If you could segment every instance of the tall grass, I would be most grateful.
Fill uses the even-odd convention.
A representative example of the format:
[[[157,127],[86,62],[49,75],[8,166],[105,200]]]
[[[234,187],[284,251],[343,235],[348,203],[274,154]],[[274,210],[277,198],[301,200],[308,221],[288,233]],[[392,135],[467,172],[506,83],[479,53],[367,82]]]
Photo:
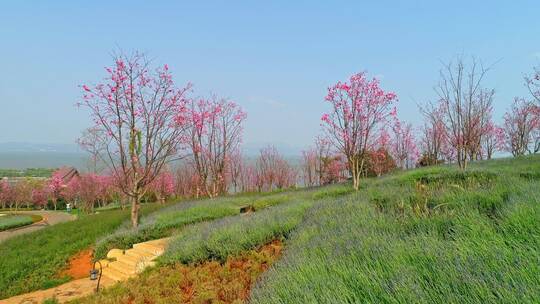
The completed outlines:
[[[237,255],[244,251],[253,249],[272,240],[286,237],[302,220],[305,212],[314,202],[305,200],[301,201],[294,200],[280,205],[271,207],[255,213],[228,217],[219,220],[201,223],[187,227],[174,238],[166,252],[159,260],[162,264],[173,264],[179,262],[187,264],[201,262],[212,259],[224,262],[229,255]]]
[[[263,277],[252,292],[251,303],[536,303],[540,297],[540,196],[540,180],[523,176],[522,172],[540,172],[539,158],[525,158],[516,160],[502,160],[478,163],[464,173],[447,166],[431,168],[397,174],[377,180],[366,181],[366,190],[331,202],[324,202],[309,210],[305,221],[292,233],[285,255]]]
[[[234,215],[240,214],[240,208],[248,205],[253,206],[255,210],[259,210],[288,201],[293,197],[299,197],[309,195],[310,192],[302,191],[292,191],[294,192],[285,193],[254,195],[243,195],[228,197],[220,197],[212,199],[182,202],[160,210],[145,217],[141,218],[141,223],[137,229],[132,229],[128,222],[112,234],[101,239],[97,243],[95,253],[95,258],[103,258],[111,248],[115,248],[126,249],[130,248],[133,244],[159,238],[167,237],[187,225],[200,222],[208,221]]]

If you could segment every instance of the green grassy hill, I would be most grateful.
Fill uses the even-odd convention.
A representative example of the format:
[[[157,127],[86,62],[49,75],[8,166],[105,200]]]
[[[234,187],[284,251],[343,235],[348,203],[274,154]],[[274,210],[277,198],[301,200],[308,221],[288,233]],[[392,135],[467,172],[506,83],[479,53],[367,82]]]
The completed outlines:
[[[24,260],[14,258],[15,254],[36,258],[52,256],[45,250],[56,250],[66,243],[52,235],[56,231],[64,231],[69,224],[7,242],[0,249],[0,273],[9,270],[0,282],[5,287],[3,297],[53,284],[47,278],[62,266],[75,249],[85,249],[93,241],[97,257],[103,257],[109,248],[129,248],[133,243],[172,235],[171,247],[159,258],[157,267],[148,270],[140,276],[77,302],[88,303],[388,303],[535,303],[540,295],[540,156],[515,159],[502,159],[475,163],[463,173],[453,166],[440,166],[400,172],[379,178],[366,179],[357,193],[347,184],[277,193],[243,195],[179,203],[148,213],[142,218],[139,230],[128,229],[129,222],[121,212],[105,212],[92,220],[100,222],[111,217],[111,224],[83,240],[84,244],[66,247],[65,255],[38,271],[34,270],[27,274]],[[240,215],[240,206],[254,205],[255,213]],[[74,229],[71,241],[78,238]],[[283,245],[283,250],[268,250]],[[32,254],[23,248],[31,248]]]
[[[284,253],[260,278],[254,277],[252,287],[244,300],[254,303],[533,303],[540,297],[540,165],[540,156],[504,159],[475,163],[463,173],[453,166],[441,166],[401,172],[380,178],[364,180],[361,190],[353,193],[347,184],[266,196],[266,200],[277,197],[272,204],[262,204],[256,212],[247,216],[229,212],[221,212],[215,216],[190,221],[182,220],[182,225],[168,232],[175,236],[172,244],[155,269],[146,272],[142,276],[79,302],[86,303],[159,302],[160,298],[168,303],[180,303],[186,300],[185,282],[179,265],[186,265],[196,270],[209,260],[230,265],[230,258],[244,255],[275,239],[284,240]],[[234,299],[226,299],[227,289],[216,290],[207,283],[217,279],[207,272],[189,283],[197,291],[188,298],[194,303],[208,301],[232,303]],[[228,198],[224,206],[238,205],[257,201],[260,197]],[[156,227],[172,220],[161,209],[148,226]],[[221,286],[234,286],[235,277],[224,279],[220,275]],[[191,214],[182,208],[182,214]]]

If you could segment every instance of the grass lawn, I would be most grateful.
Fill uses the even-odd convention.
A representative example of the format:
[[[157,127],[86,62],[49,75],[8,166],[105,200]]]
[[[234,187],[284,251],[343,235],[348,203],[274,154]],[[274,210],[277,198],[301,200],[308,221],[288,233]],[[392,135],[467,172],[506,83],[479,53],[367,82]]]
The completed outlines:
[[[7,240],[0,245],[0,299],[40,289],[56,286],[68,281],[69,277],[56,277],[57,272],[64,267],[71,256],[94,245],[97,239],[113,231],[124,222],[129,219],[129,210],[116,210],[89,215],[81,215],[77,220],[58,224],[47,228]],[[142,207],[142,212],[147,213],[163,207],[157,204],[149,204]]]
[[[4,231],[6,230],[24,226],[29,225],[42,219],[42,217],[37,215],[32,215],[10,214],[2,214],[0,217],[0,231]]]

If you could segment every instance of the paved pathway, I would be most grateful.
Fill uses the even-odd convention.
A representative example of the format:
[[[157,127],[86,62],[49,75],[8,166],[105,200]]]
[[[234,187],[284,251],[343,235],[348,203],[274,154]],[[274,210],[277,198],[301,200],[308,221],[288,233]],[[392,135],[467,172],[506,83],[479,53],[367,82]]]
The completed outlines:
[[[96,291],[97,281],[93,281],[87,278],[69,282],[51,289],[43,290],[17,296],[4,300],[0,300],[0,304],[40,304],[45,300],[55,298],[59,303],[63,303],[91,294]],[[115,281],[106,277],[102,277],[100,284],[100,289],[114,284]]]
[[[10,213],[30,214],[36,214],[42,216],[43,220],[28,226],[0,232],[0,243],[12,237],[23,234],[39,230],[51,225],[76,219],[76,216],[64,212],[56,211],[13,211]],[[4,213],[9,213],[11,212],[1,212]]]
[[[132,249],[125,250],[113,249],[108,252],[107,257],[116,260],[112,262],[105,260],[100,261],[103,267],[100,289],[113,285],[117,282],[126,280],[136,276],[146,268],[154,264],[154,260],[164,252],[170,240],[169,238],[165,238],[156,240],[135,244]],[[97,281],[92,281],[87,278],[69,282],[54,288],[29,293],[17,296],[4,300],[0,300],[0,304],[35,304],[42,303],[44,300],[54,298],[60,303],[67,302],[91,294],[96,291]]]

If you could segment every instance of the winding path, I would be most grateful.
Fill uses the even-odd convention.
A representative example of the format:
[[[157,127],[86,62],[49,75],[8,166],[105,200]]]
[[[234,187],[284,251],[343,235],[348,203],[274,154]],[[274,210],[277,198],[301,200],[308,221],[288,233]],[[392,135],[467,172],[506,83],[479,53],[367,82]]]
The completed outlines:
[[[12,212],[4,212],[7,213],[30,214],[36,214],[42,216],[43,220],[39,222],[35,223],[31,225],[0,232],[0,243],[6,240],[15,236],[24,234],[39,230],[51,225],[54,225],[63,222],[70,221],[76,219],[76,216],[68,214],[64,212],[56,211],[14,211]]]

